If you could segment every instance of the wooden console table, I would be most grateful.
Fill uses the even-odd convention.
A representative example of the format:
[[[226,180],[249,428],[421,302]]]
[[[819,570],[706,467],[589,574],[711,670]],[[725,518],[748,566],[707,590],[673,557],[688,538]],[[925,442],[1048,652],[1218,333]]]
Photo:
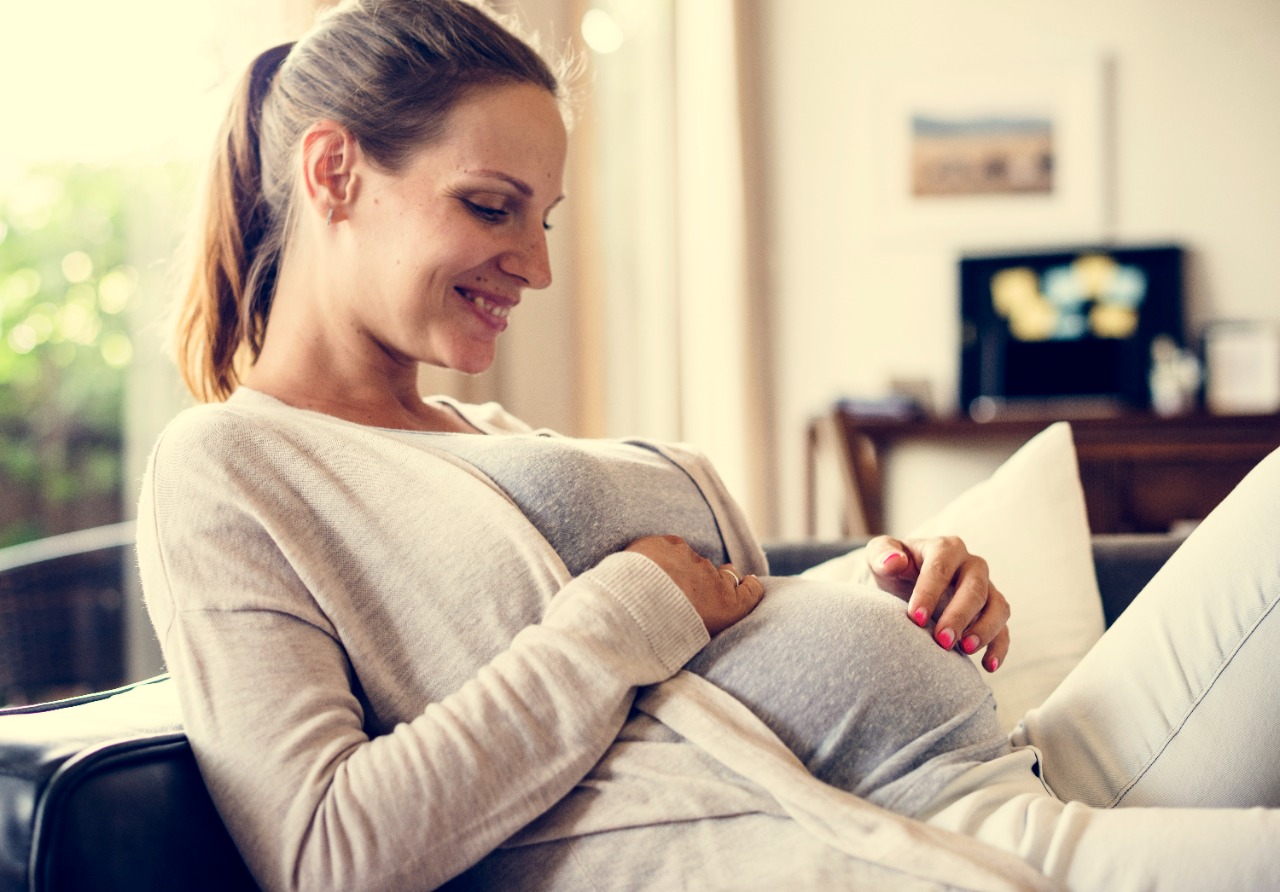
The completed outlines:
[[[1218,416],[1201,413],[1169,418],[1138,412],[1071,420],[1091,530],[1095,532],[1163,532],[1179,521],[1202,519],[1265,456],[1280,446],[1280,414],[1261,416]],[[861,417],[840,408],[810,426],[808,459],[809,523],[815,525],[816,452],[821,441],[835,446],[845,488],[845,533],[874,534],[884,532],[883,467],[885,454],[899,444],[914,442],[977,447],[1028,439],[1059,418],[1018,416],[981,422],[959,417],[908,421]]]

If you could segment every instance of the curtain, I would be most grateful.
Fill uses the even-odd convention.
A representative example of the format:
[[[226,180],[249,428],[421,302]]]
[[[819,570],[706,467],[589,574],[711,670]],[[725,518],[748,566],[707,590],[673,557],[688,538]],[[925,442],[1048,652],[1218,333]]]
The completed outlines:
[[[588,155],[595,180],[578,262],[590,267],[584,277],[599,288],[581,299],[598,304],[586,317],[597,320],[603,386],[583,397],[600,401],[590,419],[607,435],[637,434],[690,441],[706,450],[762,535],[771,532],[774,499],[767,468],[772,459],[772,401],[767,306],[764,293],[764,197],[758,188],[759,141],[754,114],[760,96],[750,77],[756,68],[752,5],[731,0],[654,0],[644,3],[602,0],[583,13],[596,17],[586,40],[594,41],[583,129],[575,133],[574,152]]]

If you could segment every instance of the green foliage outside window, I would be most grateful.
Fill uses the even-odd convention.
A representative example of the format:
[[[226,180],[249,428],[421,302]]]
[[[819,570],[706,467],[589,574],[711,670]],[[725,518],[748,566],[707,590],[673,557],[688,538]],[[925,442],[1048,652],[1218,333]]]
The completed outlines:
[[[137,305],[140,282],[136,245],[130,245],[148,221],[156,193],[174,195],[184,175],[178,170],[68,165],[35,169],[9,184],[0,183],[0,493],[0,546],[120,519],[122,491],[122,424],[126,374],[135,350],[130,311]]]

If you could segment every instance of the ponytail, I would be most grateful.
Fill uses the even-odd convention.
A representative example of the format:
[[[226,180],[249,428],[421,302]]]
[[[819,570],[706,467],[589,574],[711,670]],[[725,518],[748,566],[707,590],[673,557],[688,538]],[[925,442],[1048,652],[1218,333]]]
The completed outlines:
[[[279,68],[294,44],[286,44],[264,51],[254,61],[238,85],[219,135],[207,180],[203,218],[197,234],[190,282],[179,312],[175,335],[176,360],[186,385],[196,398],[204,402],[225,400],[237,387],[245,363],[255,360],[262,346],[283,244],[283,220],[276,219],[264,195],[260,151],[264,99]]]

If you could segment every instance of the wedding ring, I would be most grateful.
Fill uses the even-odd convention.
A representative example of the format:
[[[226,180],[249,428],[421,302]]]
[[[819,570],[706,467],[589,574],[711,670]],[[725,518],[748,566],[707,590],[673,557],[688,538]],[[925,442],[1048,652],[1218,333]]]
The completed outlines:
[[[720,568],[720,572],[728,573],[733,578],[735,587],[736,587],[742,583],[742,578],[737,575],[733,570],[726,566]]]

